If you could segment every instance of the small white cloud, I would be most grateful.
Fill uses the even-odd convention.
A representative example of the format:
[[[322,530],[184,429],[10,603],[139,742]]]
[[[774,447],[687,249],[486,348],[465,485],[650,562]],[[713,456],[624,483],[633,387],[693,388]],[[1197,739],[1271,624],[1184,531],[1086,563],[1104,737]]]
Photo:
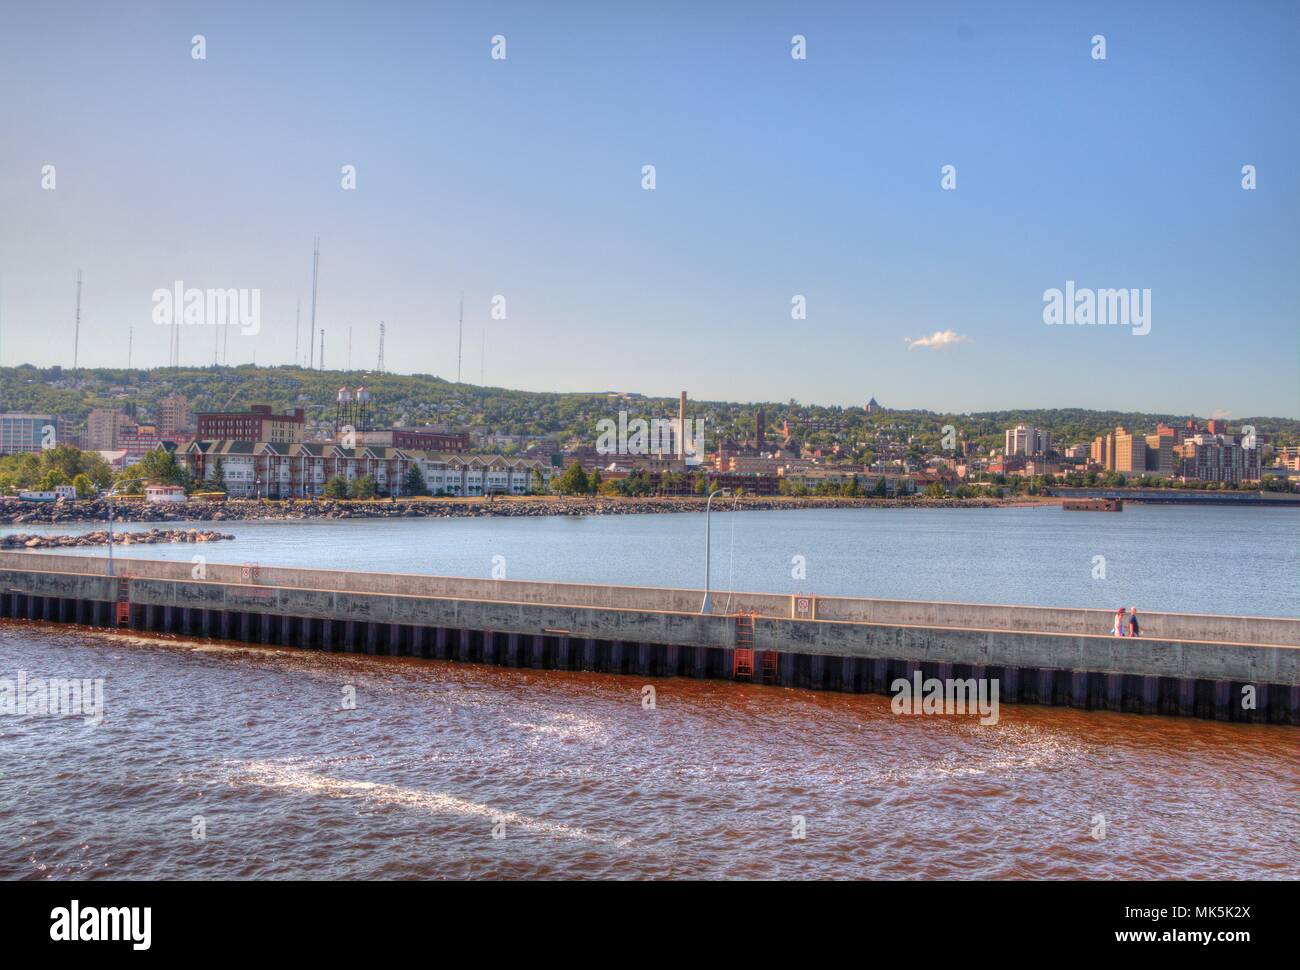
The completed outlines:
[[[1232,410],[1214,409],[1210,415],[1211,419],[1220,420],[1226,420],[1232,416]]]
[[[959,334],[952,330],[935,331],[932,335],[916,338],[904,337],[909,351],[918,348],[939,349],[968,341],[969,337]]]

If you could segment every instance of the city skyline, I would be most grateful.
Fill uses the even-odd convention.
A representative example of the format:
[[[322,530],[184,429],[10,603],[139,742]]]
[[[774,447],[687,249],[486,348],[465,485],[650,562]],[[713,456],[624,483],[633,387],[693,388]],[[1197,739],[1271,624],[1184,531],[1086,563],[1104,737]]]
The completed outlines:
[[[872,395],[893,408],[967,412],[1058,406],[1174,414],[1300,417],[1296,380],[1297,189],[1288,177],[1298,139],[1289,115],[1300,81],[1283,39],[1295,31],[1294,9],[1263,4],[1242,20],[1223,8],[1175,19],[1170,5],[1038,16],[1030,4],[975,12],[944,4],[922,11],[751,11],[744,21],[674,5],[645,22],[614,10],[567,20],[522,7],[431,13],[414,6],[351,19],[327,4],[316,19],[235,4],[217,11],[189,5],[126,12],[76,4],[88,30],[63,38],[58,20],[18,7],[0,13],[0,121],[9,133],[0,161],[0,251],[0,364],[70,365],[73,356],[77,272],[83,273],[79,363],[116,367],[167,362],[174,328],[152,324],[150,294],[175,284],[260,291],[258,333],[181,329],[181,364],[288,363],[324,342],[327,370],[345,361],[350,330],[353,364],[374,365],[383,320],[389,371],[482,378],[488,386],[554,393],[622,389],[670,398],[683,386],[705,401],[787,399],[856,407]],[[1077,287],[1150,291],[1151,330],[1044,326],[1044,292]],[[319,307],[311,333],[312,241],[321,236]],[[1243,190],[1242,166],[1256,166],[1259,187]],[[461,291],[466,294],[463,351],[456,318]],[[806,37],[806,60],[791,58],[793,36]],[[344,165],[355,167],[356,190],[340,187]],[[955,166],[956,190],[941,187],[944,165]],[[1106,59],[1091,56],[1096,34],[1106,36]],[[508,41],[504,60],[490,56],[496,35]],[[55,166],[57,187],[41,187],[45,165]],[[654,190],[641,187],[647,164],[656,165]],[[205,59],[192,58],[196,35],[205,37]],[[235,29],[256,10],[257,32]]]

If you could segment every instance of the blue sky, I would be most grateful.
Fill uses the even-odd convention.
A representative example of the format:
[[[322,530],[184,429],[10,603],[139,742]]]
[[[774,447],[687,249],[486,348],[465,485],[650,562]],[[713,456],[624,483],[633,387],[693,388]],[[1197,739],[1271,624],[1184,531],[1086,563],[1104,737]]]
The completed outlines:
[[[0,10],[0,363],[71,364],[76,269],[84,270],[82,365],[125,366],[128,328],[137,366],[165,364],[169,335],[150,321],[152,291],[182,279],[188,286],[261,289],[262,332],[230,338],[229,362],[283,363],[293,359],[295,299],[309,312],[312,236],[322,236],[317,327],[326,329],[326,366],[343,367],[351,328],[353,366],[374,366],[379,320],[386,321],[388,369],[455,377],[457,299],[465,291],[465,380],[533,390],[625,390],[729,400],[786,400],[959,410],[1074,406],[1208,414],[1299,416],[1300,230],[1297,3],[919,4],[812,3],[514,4],[7,3]],[[1066,284],[1152,290],[1152,332],[1043,325],[1043,291]],[[211,363],[211,329],[185,329],[182,362]],[[940,349],[910,348],[905,341],[948,329],[966,339]],[[342,165],[357,166],[357,190],[340,189]],[[790,58],[791,35],[807,37],[807,60]],[[1258,189],[1241,189],[1242,165],[1257,166]],[[957,167],[957,190],[939,188],[944,164]],[[790,319],[793,295],[807,297],[807,320]],[[506,296],[506,320],[489,319],[493,295]],[[492,35],[506,36],[506,60],[490,58]],[[191,58],[192,35],[206,37],[207,60]],[[1092,35],[1106,36],[1106,60],[1091,58]],[[656,190],[641,189],[644,164],[656,165]],[[55,191],[40,186],[45,164],[56,165]]]

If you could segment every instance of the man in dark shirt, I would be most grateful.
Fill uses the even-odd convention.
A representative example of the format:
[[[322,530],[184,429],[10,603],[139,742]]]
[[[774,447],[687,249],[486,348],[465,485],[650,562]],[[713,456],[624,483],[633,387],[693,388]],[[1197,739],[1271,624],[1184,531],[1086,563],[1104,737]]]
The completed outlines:
[[[1129,626],[1130,636],[1137,637],[1140,635],[1139,630],[1139,624],[1137,616],[1136,607],[1131,607],[1129,621]]]

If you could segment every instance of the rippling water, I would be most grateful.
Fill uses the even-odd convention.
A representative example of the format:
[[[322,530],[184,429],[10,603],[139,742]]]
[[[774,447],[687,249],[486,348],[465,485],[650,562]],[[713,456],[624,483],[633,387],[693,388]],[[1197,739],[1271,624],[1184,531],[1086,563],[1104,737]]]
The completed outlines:
[[[887,699],[684,679],[655,680],[656,709],[643,709],[640,678],[224,645],[6,622],[0,626],[0,676],[106,677],[104,723],[94,727],[74,718],[0,715],[0,878],[437,878],[678,877],[1296,878],[1300,873],[1300,730],[1007,705],[993,727],[962,717],[895,717]],[[191,838],[195,815],[205,819],[206,840]],[[804,817],[806,838],[791,838],[795,815]],[[1105,816],[1105,838],[1091,837],[1097,815]],[[348,686],[355,689],[356,709],[342,707]]]

